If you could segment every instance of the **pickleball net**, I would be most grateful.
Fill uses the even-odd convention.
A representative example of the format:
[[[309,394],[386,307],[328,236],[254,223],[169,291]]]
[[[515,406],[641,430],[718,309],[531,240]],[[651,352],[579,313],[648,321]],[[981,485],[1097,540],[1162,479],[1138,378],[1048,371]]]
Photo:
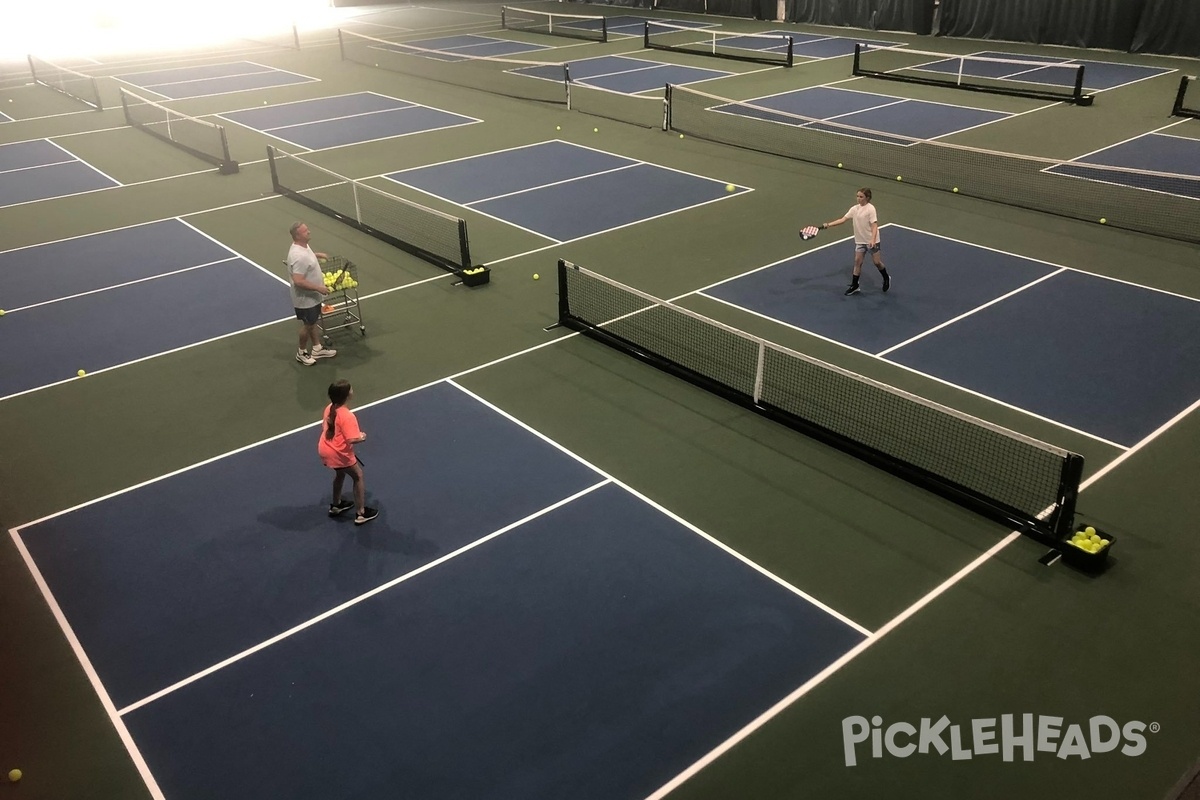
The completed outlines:
[[[231,158],[225,128],[221,125],[183,114],[121,88],[120,93],[123,111],[128,124],[172,144],[188,153],[217,166],[222,174],[233,174],[239,171],[239,164]]]
[[[746,101],[732,99],[673,84],[667,90],[668,129],[715,142],[855,172],[989,200],[1013,206],[1089,221],[1179,240],[1200,243],[1200,227],[1194,223],[1200,214],[1200,175],[1146,170],[1106,165],[1095,161],[1050,159],[967,146],[853,126],[840,119],[826,120],[794,114],[765,105],[771,98]]]
[[[408,44],[380,39],[339,29],[339,43],[342,60],[420,78],[476,89],[503,96],[565,105],[567,101],[567,66],[561,62],[527,61],[495,57],[473,56],[460,51],[430,49]]]
[[[1200,83],[1200,79],[1196,76],[1183,75],[1181,77],[1172,112],[1172,116],[1180,116],[1196,118],[1200,118],[1200,88],[1196,88]]]
[[[468,234],[465,220],[396,196],[354,179],[346,177],[300,158],[268,146],[267,151],[274,191],[334,218],[393,246],[454,273],[471,268]]]
[[[901,47],[873,47],[859,43],[855,46],[853,72],[856,76],[907,82],[1086,105],[1091,105],[1093,96],[1085,93],[1085,65],[1061,60],[1018,59],[972,55],[959,55],[917,50]]]
[[[822,441],[1049,544],[1071,534],[1083,465],[1081,456],[775,344],[650,295],[562,259],[558,263],[559,323]]]
[[[29,54],[27,59],[35,82],[85,103],[96,110],[104,110],[96,79],[93,77],[61,66]]]
[[[657,22],[647,22],[644,29],[643,48],[687,53],[787,67],[794,66],[793,41],[791,36],[742,33],[703,28],[679,26]]]
[[[605,16],[569,14],[524,9],[507,6],[501,6],[501,26],[506,29],[601,42],[608,42],[606,17]]]

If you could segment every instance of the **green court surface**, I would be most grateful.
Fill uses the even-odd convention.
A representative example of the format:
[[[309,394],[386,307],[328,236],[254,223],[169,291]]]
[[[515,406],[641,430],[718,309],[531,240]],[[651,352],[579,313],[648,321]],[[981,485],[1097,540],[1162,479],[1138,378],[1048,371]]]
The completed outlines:
[[[99,81],[105,112],[19,78],[21,63],[6,64],[0,86],[0,145],[48,137],[126,186],[0,208],[0,252],[175,216],[281,277],[291,222],[308,222],[315,249],[349,256],[358,266],[368,336],[339,339],[337,358],[308,368],[293,361],[296,322],[291,318],[74,379],[77,364],[54,365],[62,382],[0,400],[0,523],[8,530],[316,422],[333,377],[351,379],[359,405],[449,378],[873,633],[862,648],[771,708],[758,709],[671,784],[647,787],[646,796],[690,800],[1001,798],[1172,798],[1200,755],[1199,541],[1200,420],[1192,407],[1133,448],[1120,448],[869,355],[695,294],[702,288],[806,251],[797,228],[836,217],[869,185],[883,221],[1193,298],[1200,298],[1197,245],[813,164],[339,60],[336,27],[394,40],[476,33],[553,45],[558,59],[644,52],[634,38],[598,44],[499,30],[499,4],[445,3],[438,7],[374,6],[300,28],[300,50],[243,40],[202,51],[112,56],[82,63]],[[1076,517],[1116,536],[1108,570],[1097,576],[1039,561],[1047,547],[889,474],[559,326],[555,264],[561,258],[788,347],[1081,454],[1087,459]],[[483,120],[478,124],[307,153],[319,166],[468,220],[472,260],[492,268],[490,285],[469,290],[451,274],[272,192],[265,146],[301,149],[231,122],[225,125],[240,172],[232,176],[124,124],[114,74],[242,59],[319,78],[320,82],[174,101],[171,109],[202,117],[274,103],[370,90]],[[0,546],[0,768],[25,771],[19,786],[0,786],[0,798],[141,798],[153,796],[12,534]],[[751,192],[562,244],[381,177],[404,169],[556,139],[751,188]],[[948,137],[954,143],[1048,158],[1070,158],[1165,127],[1179,72],[1196,70],[1194,62],[1105,52],[1090,58],[1163,67],[1169,74],[1102,93],[1092,108],[894,83],[872,85],[869,91],[1008,112],[1014,117]],[[1006,760],[995,754],[872,756],[869,741],[858,746],[856,765],[846,765],[842,727],[851,716],[913,724],[946,716],[969,737],[972,721],[1010,716],[1061,717],[1063,728],[1099,716],[1147,725],[1145,752]],[[695,87],[737,100],[832,83],[861,88],[843,57],[781,69],[674,53],[654,53],[655,60],[743,74]],[[1038,49],[888,34],[923,50]],[[592,5],[534,4],[579,12],[688,16]],[[713,17],[726,28],[752,31],[801,26]],[[899,286],[922,265],[888,262]],[[1200,120],[1173,127],[1180,137],[1200,138]],[[104,344],[104,325],[69,334]],[[212,764],[212,797],[221,798],[222,765]],[[1080,318],[1080,338],[1106,320]],[[848,226],[823,234],[817,245],[840,240]],[[1083,384],[1075,392],[1104,394],[1115,387]],[[264,482],[289,480],[282,463]],[[6,349],[29,344],[5,335]]]

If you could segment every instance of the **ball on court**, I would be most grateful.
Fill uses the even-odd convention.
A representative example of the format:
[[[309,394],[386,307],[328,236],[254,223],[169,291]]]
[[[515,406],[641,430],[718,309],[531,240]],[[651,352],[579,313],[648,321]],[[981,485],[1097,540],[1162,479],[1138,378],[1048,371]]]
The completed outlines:
[[[595,133],[598,133],[598,127],[597,127],[593,129],[594,134]]]
[[[680,139],[685,139],[684,134],[680,133],[679,136]]]
[[[561,126],[556,126],[556,131],[561,131]]]
[[[731,184],[726,184],[725,188],[727,192],[731,192],[735,191],[735,185],[730,183]]]
[[[540,279],[540,275],[538,273],[534,273],[533,276],[532,276],[535,281]]]
[[[843,168],[843,166],[842,162],[838,162],[837,167],[839,168]]]
[[[0,316],[3,316],[5,312],[4,311],[3,309],[0,309]]]
[[[959,191],[958,187],[953,187],[953,193],[958,193]]]
[[[1106,224],[1106,218],[1101,217],[1099,221],[1101,225],[1102,224]]]
[[[897,181],[902,181],[902,176],[899,176],[899,174],[896,178]]]
[[[85,370],[81,369],[77,371],[77,376],[80,377],[84,377],[86,374]]]
[[[22,771],[19,769],[11,769],[8,774],[8,779],[14,783],[20,781],[22,777]]]

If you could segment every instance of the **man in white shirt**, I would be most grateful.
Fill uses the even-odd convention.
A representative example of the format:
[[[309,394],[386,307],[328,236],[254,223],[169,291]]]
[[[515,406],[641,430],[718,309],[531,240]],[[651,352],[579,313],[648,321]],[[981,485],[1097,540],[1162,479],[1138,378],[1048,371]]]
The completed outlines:
[[[310,233],[307,224],[295,221],[290,228],[292,241],[286,261],[291,281],[291,290],[295,312],[301,324],[299,335],[299,346],[295,357],[297,361],[307,366],[314,365],[317,358],[332,357],[336,355],[336,350],[323,347],[320,342],[320,332],[319,323],[323,298],[328,292],[319,263],[319,259],[326,258],[326,254],[313,252],[309,245]]]
[[[870,188],[863,187],[857,192],[856,205],[850,208],[842,218],[822,224],[822,229],[839,225],[849,220],[853,226],[855,246],[855,257],[851,284],[844,293],[848,296],[860,293],[860,276],[864,254],[870,252],[874,263],[882,277],[882,291],[886,293],[890,287],[890,277],[882,261],[880,252],[879,229],[876,210],[871,202],[872,192]]]

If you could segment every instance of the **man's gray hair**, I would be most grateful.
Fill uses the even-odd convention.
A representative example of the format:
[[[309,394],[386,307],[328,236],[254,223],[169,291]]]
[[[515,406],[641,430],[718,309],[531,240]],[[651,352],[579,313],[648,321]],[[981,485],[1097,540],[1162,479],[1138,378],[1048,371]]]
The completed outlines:
[[[302,222],[298,221],[291,224],[289,231],[294,241],[295,237],[299,228],[305,224]]]

